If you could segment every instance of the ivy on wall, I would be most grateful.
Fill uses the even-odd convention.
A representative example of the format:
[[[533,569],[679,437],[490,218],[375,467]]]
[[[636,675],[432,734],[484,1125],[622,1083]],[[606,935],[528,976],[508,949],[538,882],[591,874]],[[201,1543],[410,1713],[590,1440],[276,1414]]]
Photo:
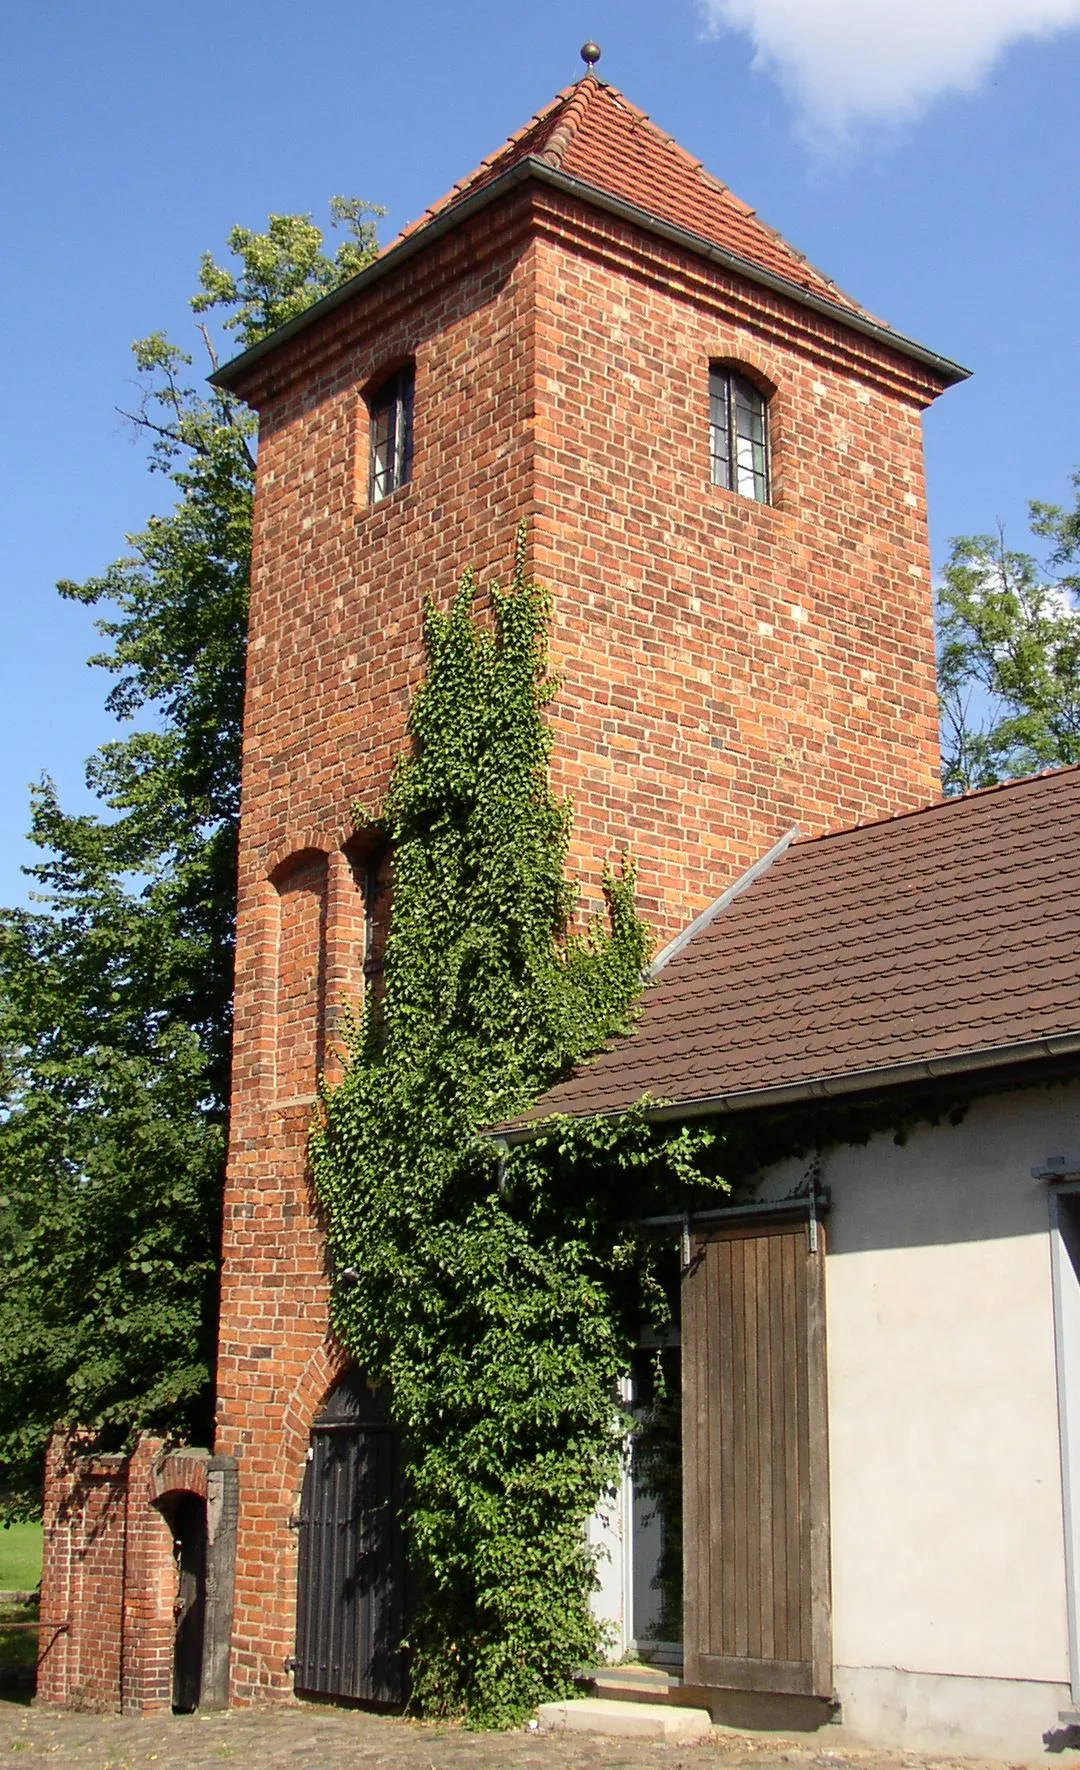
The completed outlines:
[[[542,713],[554,689],[544,661],[549,604],[525,570],[525,532],[520,530],[512,585],[490,589],[490,617],[477,617],[475,580],[467,573],[448,611],[426,610],[427,671],[410,711],[411,753],[398,764],[381,820],[393,849],[393,910],[385,957],[385,992],[376,1012],[363,1007],[351,1025],[344,1078],[325,1090],[311,1158],[334,1270],[333,1324],[340,1341],[369,1378],[388,1385],[403,1444],[406,1519],[418,1595],[411,1631],[413,1702],[423,1713],[467,1716],[474,1725],[511,1725],[542,1700],[570,1692],[574,1671],[596,1660],[602,1644],[588,1601],[597,1580],[583,1526],[618,1474],[627,1423],[614,1400],[644,1313],[664,1315],[658,1244],[633,1232],[633,1221],[670,1203],[716,1195],[710,1132],[652,1128],[640,1108],[615,1121],[550,1121],[537,1141],[504,1152],[484,1131],[525,1110],[554,1079],[630,1025],[652,942],[635,910],[632,866],[604,877],[607,916],[574,933],[575,892],[565,877],[571,813],[548,785],[550,738]]]

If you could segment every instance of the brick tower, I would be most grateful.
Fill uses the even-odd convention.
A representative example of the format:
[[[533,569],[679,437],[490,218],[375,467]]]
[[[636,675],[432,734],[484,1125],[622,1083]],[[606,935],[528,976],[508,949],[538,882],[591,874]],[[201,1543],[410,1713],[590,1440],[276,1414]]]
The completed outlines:
[[[936,708],[920,411],[963,371],[870,318],[613,88],[589,72],[412,225],[362,274],[221,371],[217,379],[256,408],[261,418],[245,736],[231,1148],[225,1214],[217,1449],[239,1461],[239,1517],[232,1669],[235,1702],[287,1694],[296,1622],[296,1511],[312,1421],[342,1366],[329,1337],[323,1252],[304,1164],[317,1073],[342,999],[359,995],[376,925],[377,867],[353,833],[352,804],[378,812],[422,665],[421,608],[426,592],[448,595],[465,565],[506,577],[518,520],[528,518],[532,571],[553,593],[555,788],[574,797],[573,866],[594,900],[602,862],[628,845],[639,863],[640,901],[661,939],[678,930],[796,822],[808,833],[918,806],[936,793]]]

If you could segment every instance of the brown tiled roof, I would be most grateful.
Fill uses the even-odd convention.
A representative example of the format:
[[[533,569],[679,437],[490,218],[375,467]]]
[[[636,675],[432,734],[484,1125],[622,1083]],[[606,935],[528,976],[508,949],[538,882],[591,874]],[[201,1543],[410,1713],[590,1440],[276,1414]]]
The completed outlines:
[[[1080,767],[1025,779],[888,820],[793,844],[674,957],[651,986],[637,1031],[548,1093],[531,1114],[611,1112],[629,1106],[644,1094],[682,1104],[943,1060],[974,1052],[998,1051],[1006,1063],[1010,1048],[1080,1030]]]
[[[493,181],[516,164],[530,157],[687,231],[811,293],[865,317],[871,317],[706,170],[703,165],[613,87],[589,74],[561,92],[506,142],[399,235],[387,251]]]

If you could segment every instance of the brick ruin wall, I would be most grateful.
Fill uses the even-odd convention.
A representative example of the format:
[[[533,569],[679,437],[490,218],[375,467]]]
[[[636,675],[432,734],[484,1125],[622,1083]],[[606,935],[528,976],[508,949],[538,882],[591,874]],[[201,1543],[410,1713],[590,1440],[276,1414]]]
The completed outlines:
[[[37,1700],[45,1704],[130,1713],[168,1712],[173,1694],[174,1599],[177,1589],[173,1534],[168,1517],[171,1503],[184,1494],[206,1501],[209,1454],[204,1451],[168,1451],[160,1439],[144,1435],[131,1455],[83,1455],[77,1438],[57,1433],[49,1445],[46,1462]]]

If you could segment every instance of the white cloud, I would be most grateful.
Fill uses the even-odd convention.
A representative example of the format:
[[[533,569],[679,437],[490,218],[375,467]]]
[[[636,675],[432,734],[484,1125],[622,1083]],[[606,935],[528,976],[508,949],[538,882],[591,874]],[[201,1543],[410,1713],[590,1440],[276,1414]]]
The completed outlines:
[[[911,116],[945,90],[974,91],[1007,45],[1022,38],[1043,36],[1080,23],[1080,0],[699,0],[711,35],[733,28],[749,34],[755,46],[755,66],[773,74],[784,84],[810,126],[840,134],[863,121],[897,121]]]

